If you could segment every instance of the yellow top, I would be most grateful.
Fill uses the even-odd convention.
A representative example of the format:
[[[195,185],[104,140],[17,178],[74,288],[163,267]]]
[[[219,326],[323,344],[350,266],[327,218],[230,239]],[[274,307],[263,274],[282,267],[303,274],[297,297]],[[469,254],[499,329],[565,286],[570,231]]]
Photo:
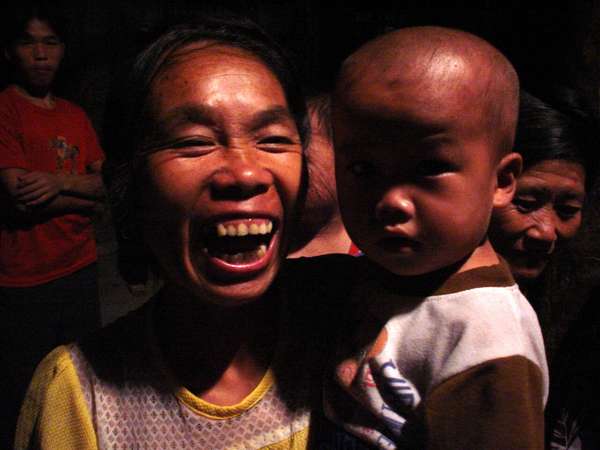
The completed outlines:
[[[291,376],[299,378],[296,383],[283,382],[277,383],[272,369],[268,370],[260,382],[247,397],[236,405],[222,406],[212,404],[196,396],[184,387],[176,385],[152,337],[141,331],[151,322],[152,308],[148,307],[110,327],[97,342],[106,343],[105,347],[96,345],[90,355],[94,360],[90,362],[84,347],[73,344],[56,348],[38,365],[21,410],[16,433],[15,449],[88,450],[108,448],[181,448],[299,450],[308,447],[309,408],[301,401],[293,407],[288,406],[289,398],[306,398],[307,377],[299,373]],[[106,376],[107,366],[114,373],[127,374],[127,380]],[[116,336],[117,345],[105,336]]]
[[[16,433],[15,450],[24,450],[29,448],[31,439],[38,440],[37,444],[41,449],[86,450],[98,449],[95,431],[92,422],[79,382],[77,375],[66,346],[61,346],[52,351],[40,364],[36,370],[22,406]]]

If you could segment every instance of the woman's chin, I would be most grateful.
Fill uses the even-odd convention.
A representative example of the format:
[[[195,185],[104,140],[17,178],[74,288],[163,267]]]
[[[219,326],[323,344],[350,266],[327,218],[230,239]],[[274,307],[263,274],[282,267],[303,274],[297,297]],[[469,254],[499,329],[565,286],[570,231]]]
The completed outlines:
[[[530,284],[540,277],[546,265],[547,264],[541,264],[534,267],[520,266],[515,266],[511,265],[511,269],[513,276],[518,283]]]
[[[254,262],[254,265],[249,268],[234,264],[228,264],[222,261],[215,262],[220,266],[228,265],[234,267],[219,267],[219,271],[215,274],[210,271],[195,274],[188,284],[188,291],[195,297],[214,305],[225,307],[236,307],[256,301],[267,291],[278,273],[280,262],[274,257],[267,262],[261,261]]]

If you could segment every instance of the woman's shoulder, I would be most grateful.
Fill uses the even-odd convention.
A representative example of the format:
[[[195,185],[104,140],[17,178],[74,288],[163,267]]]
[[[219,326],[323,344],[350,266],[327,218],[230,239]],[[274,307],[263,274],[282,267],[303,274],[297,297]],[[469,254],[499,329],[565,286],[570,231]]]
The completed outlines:
[[[72,355],[73,345],[59,346],[46,356],[38,366],[31,382],[24,402],[22,406],[16,432],[15,449],[35,448],[42,441],[48,444],[49,448],[96,449],[94,432],[89,411],[86,404]]]
[[[349,276],[357,274],[365,261],[365,257],[358,257],[342,254],[332,254],[314,257],[305,257],[286,260],[283,269],[284,273],[288,276],[292,275],[298,279],[310,279],[319,281],[324,280],[348,280]]]

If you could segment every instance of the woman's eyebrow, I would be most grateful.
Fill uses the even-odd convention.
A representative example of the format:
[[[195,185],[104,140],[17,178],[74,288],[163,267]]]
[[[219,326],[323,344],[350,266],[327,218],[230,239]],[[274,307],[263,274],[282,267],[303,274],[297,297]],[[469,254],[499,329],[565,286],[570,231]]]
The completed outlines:
[[[214,125],[215,121],[211,118],[214,116],[214,112],[212,108],[207,106],[189,103],[187,103],[174,108],[167,113],[165,117],[160,120],[162,130],[170,130],[176,128],[181,125],[191,123],[205,125]]]
[[[291,122],[293,123],[293,119],[288,109],[283,106],[277,106],[261,111],[255,114],[249,119],[248,123],[250,131],[256,131],[266,126],[276,123]]]

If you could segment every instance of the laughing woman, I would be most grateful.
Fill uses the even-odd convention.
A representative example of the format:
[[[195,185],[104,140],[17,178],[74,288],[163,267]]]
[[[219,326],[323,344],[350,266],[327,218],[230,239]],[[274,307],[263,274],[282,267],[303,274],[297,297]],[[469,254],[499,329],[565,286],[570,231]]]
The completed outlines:
[[[178,26],[158,39],[138,57],[129,78],[114,145],[107,161],[105,175],[119,225],[135,236],[137,229],[164,281],[164,287],[150,303],[84,342],[56,348],[39,366],[21,412],[16,448],[56,449],[305,448],[308,442],[311,401],[319,396],[320,382],[310,383],[321,364],[318,311],[288,296],[294,281],[281,270],[302,181],[306,112],[298,84],[279,48],[254,25],[242,20],[209,19],[196,26]]]

